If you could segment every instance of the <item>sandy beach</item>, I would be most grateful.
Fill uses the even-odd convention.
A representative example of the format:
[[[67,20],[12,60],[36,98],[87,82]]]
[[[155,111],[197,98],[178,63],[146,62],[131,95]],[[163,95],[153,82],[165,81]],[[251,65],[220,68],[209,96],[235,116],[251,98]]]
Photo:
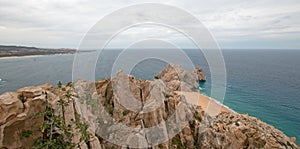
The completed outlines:
[[[24,58],[27,57],[25,58],[29,57],[28,58],[32,57],[45,56],[43,55],[26,55],[22,56],[6,56],[0,57],[0,59],[11,59],[20,58]]]
[[[175,92],[179,95],[180,95],[184,96],[189,103],[201,106],[204,111],[211,116],[215,116],[220,113],[223,112],[234,112],[234,111],[223,105],[217,102],[213,99],[209,97],[196,92]]]
[[[32,55],[17,56],[6,56],[0,57],[0,61],[2,59],[8,59],[23,58],[31,58],[43,56],[51,56],[58,55],[62,55],[73,54],[71,53],[66,53],[64,54],[46,54]]]

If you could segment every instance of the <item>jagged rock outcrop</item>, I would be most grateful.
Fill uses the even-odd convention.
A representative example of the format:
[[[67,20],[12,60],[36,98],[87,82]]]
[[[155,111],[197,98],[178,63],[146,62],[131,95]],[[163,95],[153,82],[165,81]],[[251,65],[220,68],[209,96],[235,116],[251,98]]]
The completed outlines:
[[[197,76],[197,80],[201,82],[205,82],[206,80],[206,78],[203,70],[201,69],[203,68],[197,67],[196,67],[194,71],[195,74],[196,72]]]
[[[280,131],[273,127],[261,121],[256,118],[246,115],[248,114],[226,113],[222,113],[218,115],[217,114],[216,118],[212,119],[211,124],[200,132],[198,136],[198,140],[197,144],[198,144],[203,148],[299,148],[294,140],[290,138],[285,135]]]
[[[176,149],[187,148],[282,148],[298,148],[295,138],[290,138],[280,131],[273,127],[253,117],[243,114],[227,111],[221,112],[215,116],[211,116],[203,110],[200,105],[196,105],[188,101],[189,96],[183,96],[180,92],[191,92],[198,88],[197,81],[205,81],[205,77],[201,68],[197,68],[192,72],[188,72],[184,70],[178,65],[168,65],[167,68],[155,76],[156,80],[145,80],[135,79],[134,76],[119,72],[115,78],[102,80],[94,82],[87,82],[79,80],[72,86],[63,86],[58,89],[49,84],[45,84],[40,86],[23,88],[15,92],[10,92],[0,95],[0,148],[19,148],[30,147],[36,138],[40,137],[42,133],[39,128],[45,118],[41,117],[32,120],[32,115],[38,112],[46,110],[46,104],[50,105],[56,115],[64,114],[65,122],[70,125],[73,133],[72,142],[78,144],[77,148],[90,148],[95,149],[104,148],[113,148],[117,149],[133,147]],[[75,127],[71,120],[83,122],[87,121],[89,125],[88,131],[91,135],[88,141],[79,140],[82,134]],[[58,103],[60,99],[70,103],[62,110]],[[66,99],[66,94],[73,95]],[[30,137],[25,136],[30,132]]]
[[[65,93],[67,92],[71,92],[72,89],[69,87],[64,87],[66,91],[62,91],[54,87],[50,84],[46,84],[38,86],[27,87],[20,89],[16,92],[10,92],[0,95],[0,137],[0,148],[30,148],[33,144],[36,139],[42,136],[42,132],[39,130],[45,117],[35,117],[35,114],[45,111],[47,102],[51,105],[55,114],[62,114],[61,108],[57,105],[60,98],[65,100]],[[90,140],[88,145],[78,139],[80,139],[80,133],[74,132],[74,134],[78,134],[73,136],[73,142],[77,144],[82,148],[87,148],[90,146],[96,148],[101,148],[99,141],[93,133]],[[69,105],[65,109],[65,118],[67,125],[70,124],[71,119],[75,119],[75,115],[78,114],[80,109],[75,109],[76,105],[75,101],[73,98],[69,101]]]
[[[34,113],[45,110],[45,105],[43,104],[46,99],[46,95],[44,90],[40,87],[26,87],[21,89],[16,92],[9,92],[4,94],[0,96],[0,112],[1,110],[0,118],[1,116],[0,125],[0,146],[5,148],[20,148],[25,145],[32,146],[33,140],[41,136],[41,132],[38,131],[43,119],[42,117],[34,119],[31,117]],[[26,137],[26,133],[31,135],[31,137]]]
[[[201,76],[205,74],[201,71],[201,73],[196,73],[199,71],[197,70],[202,70],[202,69],[198,67],[191,73],[183,69],[182,69],[180,65],[172,65],[168,64],[167,67],[156,75],[155,78],[158,79],[162,80],[166,86],[168,91],[172,92],[173,91],[197,91],[197,90],[199,86],[197,82],[200,79],[205,79],[205,76],[204,78]]]

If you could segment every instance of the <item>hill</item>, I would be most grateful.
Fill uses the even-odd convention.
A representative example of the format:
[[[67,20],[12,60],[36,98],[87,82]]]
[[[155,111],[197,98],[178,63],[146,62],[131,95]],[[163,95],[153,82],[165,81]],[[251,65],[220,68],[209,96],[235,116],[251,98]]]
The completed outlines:
[[[55,49],[39,48],[35,47],[17,46],[8,46],[0,45],[0,58],[3,57],[23,56],[36,55],[44,55],[61,54],[65,54],[74,53],[77,51],[74,49]]]

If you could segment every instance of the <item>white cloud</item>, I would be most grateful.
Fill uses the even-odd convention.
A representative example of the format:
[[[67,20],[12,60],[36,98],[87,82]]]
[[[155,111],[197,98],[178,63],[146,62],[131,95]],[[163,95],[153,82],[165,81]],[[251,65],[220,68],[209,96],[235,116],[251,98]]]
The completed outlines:
[[[5,30],[7,28],[4,26],[0,26],[0,30]]]
[[[148,0],[140,1],[134,0],[128,1],[118,0],[114,1],[106,0],[50,0],[28,0],[18,1],[0,0],[0,44],[20,44],[47,47],[76,47],[85,34],[99,19],[117,9],[126,6],[143,2],[161,2],[158,0]],[[287,0],[283,1],[265,0],[243,1],[245,0],[213,0],[209,1],[199,0],[188,0],[184,1],[176,0],[163,1],[165,3],[185,9],[197,17],[213,34],[220,43],[223,48],[241,48],[239,42],[249,41],[248,48],[252,45],[259,47],[262,40],[269,42],[276,41],[280,39],[298,41],[294,39],[300,39],[300,3],[298,0]],[[132,39],[137,39],[141,37],[149,36],[153,38],[157,35],[162,35],[159,37],[165,39],[183,43],[186,41],[177,33],[171,30],[160,28],[149,27],[145,26],[124,32],[118,39],[118,45],[122,45],[122,42],[127,42]],[[289,44],[283,45],[287,48],[300,48]],[[270,48],[276,48],[276,45],[270,44]],[[257,43],[255,39],[260,40]]]

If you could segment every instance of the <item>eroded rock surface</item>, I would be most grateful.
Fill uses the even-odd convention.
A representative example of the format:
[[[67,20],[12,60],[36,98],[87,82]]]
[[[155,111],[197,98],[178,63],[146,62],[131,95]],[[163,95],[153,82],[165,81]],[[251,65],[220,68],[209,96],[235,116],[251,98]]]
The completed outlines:
[[[41,136],[41,131],[40,133],[39,128],[43,120],[42,116],[41,118],[32,119],[32,115],[37,112],[44,111],[45,107],[44,103],[46,99],[46,95],[44,90],[39,87],[27,87],[21,89],[16,92],[10,92],[0,95],[0,112],[1,110],[0,118],[1,116],[0,123],[0,146],[6,148],[20,148],[25,146],[32,146],[34,139],[35,139]],[[25,133],[30,133],[32,137],[26,137]]]
[[[201,75],[200,72],[198,75],[198,70],[202,70],[201,68],[197,67],[193,72],[189,72],[183,69],[182,69],[180,65],[172,65],[168,64],[165,70],[163,70],[156,75],[155,78],[160,80],[163,81],[166,86],[168,91],[172,92],[173,91],[197,91],[199,86],[197,82],[200,79],[205,79],[205,76],[204,78],[200,77],[205,74],[201,71]]]
[[[201,82],[205,82],[206,80],[206,78],[203,70],[201,69],[203,68],[197,67],[196,67],[194,71],[195,74],[196,72],[197,76],[197,80]]]
[[[299,148],[295,143],[292,138],[290,138],[285,135],[280,131],[273,127],[261,121],[256,118],[249,116],[245,114],[229,113],[221,113],[212,120],[210,125],[200,132],[198,136],[198,140],[197,144],[198,144],[203,148]]]

